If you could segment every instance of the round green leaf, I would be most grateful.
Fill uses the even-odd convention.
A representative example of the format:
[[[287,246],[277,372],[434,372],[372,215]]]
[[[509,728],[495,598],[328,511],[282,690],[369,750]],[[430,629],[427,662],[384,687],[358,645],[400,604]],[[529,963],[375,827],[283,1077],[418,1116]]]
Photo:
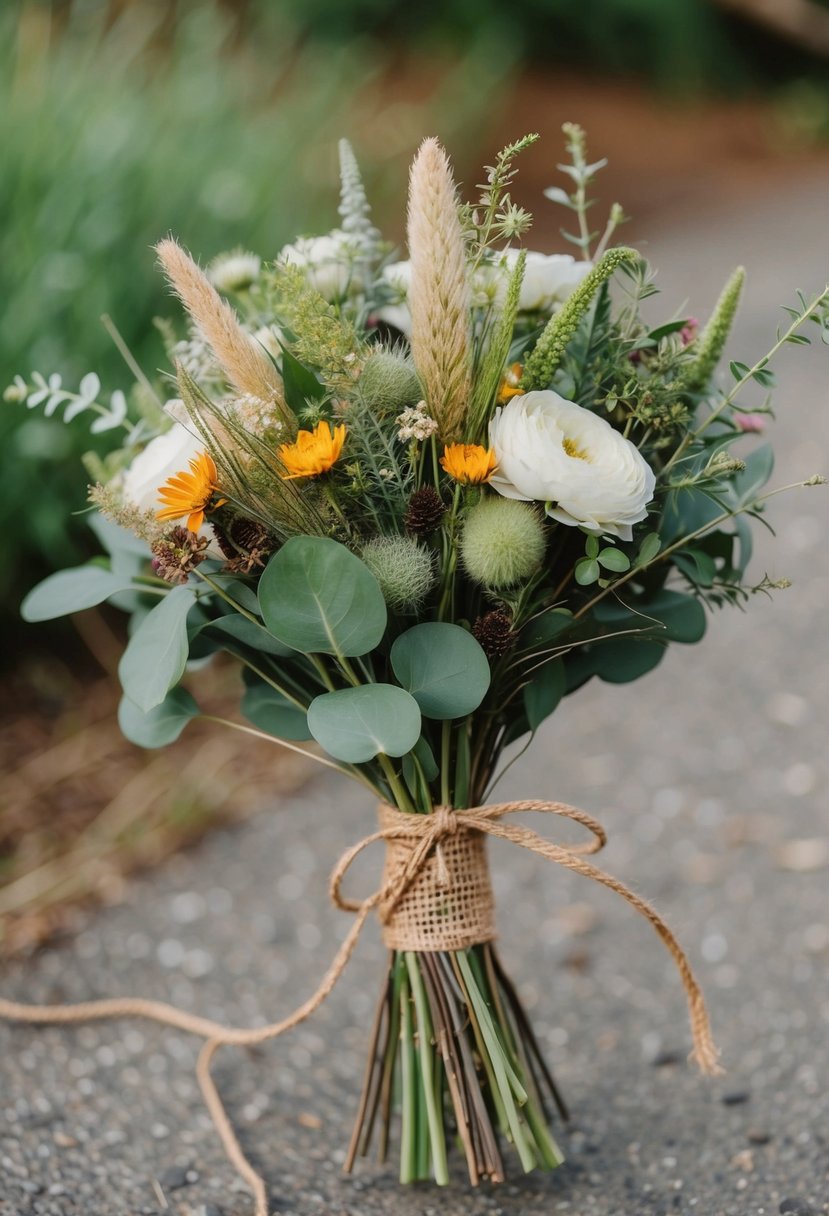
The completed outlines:
[[[166,595],[143,619],[131,637],[119,663],[119,675],[124,692],[144,713],[161,704],[169,690],[178,683],[184,671],[189,651],[187,628],[187,616],[196,601],[193,591],[184,586],[178,586]]]
[[[621,684],[634,681],[655,668],[661,662],[667,648],[662,644],[633,637],[613,638],[598,644],[590,651],[595,673],[606,682]]]
[[[294,741],[305,741],[312,737],[308,724],[306,713],[264,681],[257,680],[251,682],[241,700],[241,712],[257,728],[277,737]]]
[[[291,655],[293,651],[277,639],[265,628],[243,616],[232,613],[206,623],[201,627],[211,635],[217,635],[223,639],[236,641],[258,652],[284,657]]]
[[[125,695],[119,704],[118,720],[121,731],[129,741],[143,748],[158,748],[173,742],[179,737],[187,723],[199,715],[199,707],[189,692],[179,686],[171,690],[160,704],[145,712]]]
[[[619,573],[626,572],[630,567],[630,561],[627,555],[620,550],[611,547],[607,547],[598,554],[598,562],[604,569]]]
[[[97,565],[84,565],[52,574],[31,590],[23,600],[20,610],[23,619],[32,623],[53,619],[99,605],[111,596],[134,587],[131,576],[116,573]]]
[[[421,731],[421,714],[417,703],[410,694],[395,686],[381,683],[368,685],[321,694],[310,705],[308,711],[308,726],[313,736],[329,754],[336,759],[350,763],[365,763],[381,753],[395,757],[404,755],[416,745]]]
[[[575,578],[577,583],[584,586],[592,584],[599,578],[600,572],[600,568],[597,560],[592,558],[583,558],[576,563],[575,570]]]
[[[427,622],[412,627],[394,641],[390,655],[393,671],[399,682],[416,700],[424,717],[445,720],[466,716],[479,706],[489,687],[491,676],[489,664],[484,651],[472,634],[457,625],[439,622]]]
[[[525,713],[530,729],[534,732],[543,720],[553,712],[564,695],[566,687],[565,665],[561,659],[554,659],[544,664],[533,676],[532,680],[524,687],[523,696]]]
[[[364,655],[379,644],[384,634],[387,618],[386,606],[378,582],[363,562],[342,545],[328,538],[300,536],[291,538],[270,560],[259,582],[259,601],[265,625],[271,634],[292,649],[304,653],[329,653],[352,657]]]
[[[663,589],[648,600],[636,600],[630,607],[618,601],[605,600],[597,604],[593,611],[596,620],[619,628],[634,628],[647,630],[651,636],[665,642],[695,643],[701,639],[705,632],[707,621],[702,601],[693,596],[670,590]]]

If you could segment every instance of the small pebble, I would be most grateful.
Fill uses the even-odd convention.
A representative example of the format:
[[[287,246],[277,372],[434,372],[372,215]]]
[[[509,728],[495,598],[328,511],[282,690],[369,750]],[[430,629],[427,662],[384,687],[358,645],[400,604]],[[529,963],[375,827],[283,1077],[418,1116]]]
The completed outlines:
[[[190,1171],[190,1167],[173,1166],[166,1169],[158,1175],[158,1181],[162,1188],[166,1190],[175,1190],[188,1185],[189,1180],[188,1175]]]
[[[668,1049],[660,1051],[655,1055],[651,1062],[653,1066],[659,1068],[677,1065],[681,1062],[682,1058],[681,1053],[677,1051]]]
[[[750,1092],[746,1090],[735,1090],[724,1093],[721,1098],[722,1104],[726,1106],[733,1106],[743,1104],[749,1101],[750,1097]]]
[[[786,1198],[780,1203],[779,1212],[784,1216],[818,1216],[814,1208],[804,1201],[794,1198]]]
[[[767,1145],[772,1141],[773,1137],[768,1131],[758,1128],[750,1128],[747,1133],[748,1142],[754,1145]]]

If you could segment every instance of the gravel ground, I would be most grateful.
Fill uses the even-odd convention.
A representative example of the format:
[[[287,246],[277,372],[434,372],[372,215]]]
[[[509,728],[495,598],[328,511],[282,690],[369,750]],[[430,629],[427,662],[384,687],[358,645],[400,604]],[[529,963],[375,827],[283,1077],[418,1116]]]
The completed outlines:
[[[805,490],[776,502],[777,542],[761,541],[755,570],[794,579],[793,590],[719,617],[699,649],[677,648],[636,690],[591,684],[556,717],[502,794],[566,798],[600,815],[611,833],[604,866],[655,900],[691,954],[705,987],[729,1075],[706,1082],[684,1064],[689,1044],[681,985],[653,932],[611,894],[500,843],[493,850],[504,953],[576,1117],[560,1137],[569,1161],[558,1173],[473,1192],[465,1184],[398,1190],[393,1169],[364,1164],[351,1180],[339,1173],[356,1101],[368,1024],[385,954],[373,925],[334,995],[313,1020],[256,1054],[225,1051],[216,1071],[246,1148],[270,1181],[272,1211],[296,1216],[569,1213],[573,1216],[756,1216],[829,1212],[829,905],[829,824],[825,809],[829,560],[821,539],[829,515],[826,491]],[[54,1002],[130,992],[166,999],[213,1017],[247,1025],[278,1017],[311,992],[345,926],[326,903],[326,874],[343,847],[372,828],[372,811],[361,791],[325,778],[238,829],[218,831],[197,849],[130,885],[126,904],[90,916],[78,936],[5,973],[3,991],[20,999]],[[248,1215],[253,1205],[224,1158],[197,1092],[194,1041],[167,1029],[132,1022],[62,1030],[0,1027],[0,1212],[3,1216]],[[754,271],[733,352],[740,360],[761,353],[783,299],[822,286],[828,261],[824,209],[829,173],[814,176],[748,205],[675,218],[649,242],[670,303],[680,304],[679,283],[703,316],[732,262],[743,261]],[[780,482],[829,468],[828,352],[788,352],[780,365]]]

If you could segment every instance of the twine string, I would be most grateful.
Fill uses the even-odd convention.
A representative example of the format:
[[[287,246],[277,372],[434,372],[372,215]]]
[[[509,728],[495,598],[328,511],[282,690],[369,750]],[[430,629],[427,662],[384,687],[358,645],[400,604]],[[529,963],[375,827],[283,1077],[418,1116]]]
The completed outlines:
[[[687,958],[671,930],[650,904],[619,881],[583,858],[602,850],[608,837],[600,824],[587,813],[563,803],[534,800],[502,803],[459,810],[437,806],[433,815],[409,815],[384,804],[384,826],[349,848],[337,862],[330,879],[330,896],[337,907],[357,915],[317,989],[305,1002],[281,1020],[255,1029],[229,1027],[158,1001],[128,997],[98,1000],[66,1005],[29,1005],[0,998],[0,1019],[35,1024],[67,1024],[122,1017],[146,1018],[205,1039],[195,1069],[203,1097],[227,1156],[253,1193],[256,1216],[268,1216],[267,1184],[243,1152],[212,1075],[212,1066],[217,1050],[224,1046],[254,1046],[274,1038],[309,1018],[327,998],[347,966],[368,917],[376,908],[383,923],[390,923],[402,898],[416,883],[433,853],[437,855],[438,872],[444,881],[450,879],[440,855],[440,844],[455,833],[475,832],[502,839],[593,880],[617,893],[650,922],[676,962],[686,993],[693,1041],[691,1057],[706,1076],[721,1073],[704,999]],[[342,893],[342,882],[357,856],[379,841],[408,841],[411,845],[405,865],[372,894],[361,900],[350,899]],[[535,812],[569,819],[587,828],[593,838],[579,845],[564,847],[542,837],[528,826],[502,823],[505,817],[522,812]]]

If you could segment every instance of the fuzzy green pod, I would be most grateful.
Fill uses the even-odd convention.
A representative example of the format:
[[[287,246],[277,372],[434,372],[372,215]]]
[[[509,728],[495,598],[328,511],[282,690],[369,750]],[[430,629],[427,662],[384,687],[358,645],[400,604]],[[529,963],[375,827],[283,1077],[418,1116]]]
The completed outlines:
[[[402,355],[381,348],[367,358],[360,376],[358,388],[363,401],[368,408],[379,417],[392,412],[399,413],[409,407],[416,405],[423,397],[423,390],[412,362]]]
[[[461,558],[466,571],[474,581],[492,589],[508,588],[527,580],[536,571],[542,560],[546,545],[543,523],[536,508],[526,502],[490,495],[470,510],[465,522],[461,539]]]
[[[361,554],[363,561],[379,583],[385,602],[391,610],[399,612],[415,612],[423,603],[436,581],[432,553],[410,537],[379,537],[368,541],[363,547]]]

